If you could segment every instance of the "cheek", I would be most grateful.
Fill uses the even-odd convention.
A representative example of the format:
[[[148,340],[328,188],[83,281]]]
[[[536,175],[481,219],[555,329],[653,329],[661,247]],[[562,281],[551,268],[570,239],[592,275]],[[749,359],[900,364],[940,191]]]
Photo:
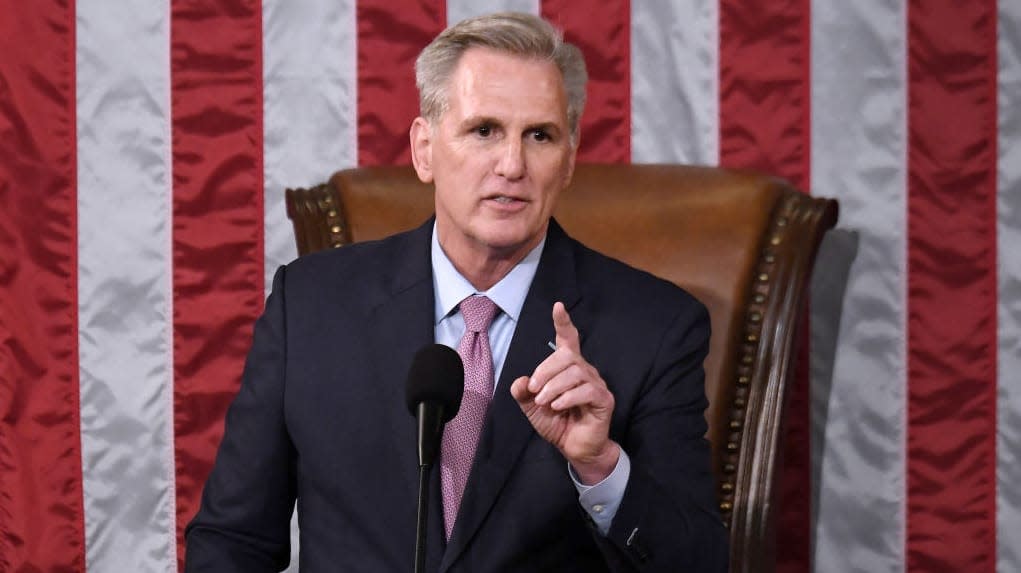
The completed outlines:
[[[541,182],[543,193],[548,200],[554,200],[564,189],[569,181],[569,171],[564,165],[556,165],[549,168]]]
[[[547,149],[533,154],[530,158],[530,165],[541,180],[546,183],[550,183],[557,182],[562,184],[566,179],[568,174],[571,170],[571,159],[569,149],[559,149],[553,152]]]
[[[490,167],[491,162],[484,150],[467,150],[463,153],[459,153],[448,162],[447,166],[448,178],[453,182],[461,186],[476,187],[491,171]]]

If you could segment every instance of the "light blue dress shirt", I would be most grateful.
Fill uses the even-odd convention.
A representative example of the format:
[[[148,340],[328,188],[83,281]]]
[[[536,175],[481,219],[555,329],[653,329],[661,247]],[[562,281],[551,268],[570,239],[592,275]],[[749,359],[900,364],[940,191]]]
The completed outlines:
[[[536,272],[545,242],[545,238],[533,249],[504,277],[487,291],[479,292],[455,268],[440,246],[434,224],[432,236],[431,254],[435,297],[435,341],[456,350],[465,330],[464,320],[457,307],[463,299],[474,294],[485,295],[501,309],[488,329],[494,369],[494,381],[498,382],[526,295]],[[606,479],[592,486],[582,484],[568,463],[568,471],[579,493],[579,501],[603,535],[607,534],[622,499],[630,473],[630,460],[622,448],[616,467]]]

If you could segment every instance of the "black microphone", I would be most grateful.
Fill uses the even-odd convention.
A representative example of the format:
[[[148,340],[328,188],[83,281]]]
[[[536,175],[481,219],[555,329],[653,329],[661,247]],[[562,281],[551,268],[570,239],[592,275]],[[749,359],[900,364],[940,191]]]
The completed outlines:
[[[464,369],[462,361],[458,353],[449,347],[438,343],[421,348],[414,357],[408,375],[406,387],[406,402],[410,413],[418,419],[418,459],[420,467],[431,467],[435,459],[439,448],[443,425],[454,417],[459,410],[463,394],[464,380]]]
[[[418,517],[417,523],[415,557],[415,573],[424,572],[425,556],[426,526],[428,511],[428,486],[430,470],[440,446],[443,426],[458,413],[462,399],[464,383],[464,366],[458,353],[445,345],[434,344],[421,348],[413,358],[406,383],[406,402],[410,413],[417,418],[417,436],[419,471]]]

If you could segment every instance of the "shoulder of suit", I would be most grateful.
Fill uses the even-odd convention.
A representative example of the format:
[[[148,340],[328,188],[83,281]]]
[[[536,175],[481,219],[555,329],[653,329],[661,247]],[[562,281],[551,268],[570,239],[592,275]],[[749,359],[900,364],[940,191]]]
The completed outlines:
[[[697,299],[689,292],[674,283],[595,250],[571,238],[574,251],[579,287],[582,291],[607,291],[633,303],[645,300],[652,302],[668,302],[672,304],[698,303]]]
[[[351,285],[366,285],[383,278],[393,272],[397,262],[406,257],[409,249],[422,248],[420,233],[422,229],[415,229],[377,240],[364,241],[337,248],[316,252],[297,258],[286,266],[287,281],[310,281],[321,284],[340,283]]]

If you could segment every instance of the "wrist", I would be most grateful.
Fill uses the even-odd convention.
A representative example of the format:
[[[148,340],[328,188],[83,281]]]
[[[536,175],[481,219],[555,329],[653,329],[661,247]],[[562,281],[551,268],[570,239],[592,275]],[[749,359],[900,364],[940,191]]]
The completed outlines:
[[[569,460],[572,468],[582,484],[589,486],[597,484],[605,479],[611,474],[619,461],[621,450],[620,446],[614,441],[609,441],[602,451],[594,456],[581,460]]]

